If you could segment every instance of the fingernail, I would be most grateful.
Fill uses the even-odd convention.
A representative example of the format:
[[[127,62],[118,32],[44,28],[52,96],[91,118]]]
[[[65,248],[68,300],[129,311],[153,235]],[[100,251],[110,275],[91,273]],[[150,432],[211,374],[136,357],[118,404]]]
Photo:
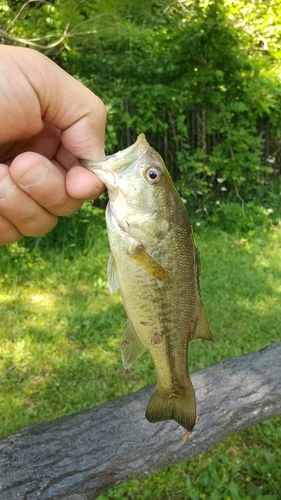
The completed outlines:
[[[25,173],[18,183],[18,185],[24,188],[27,188],[32,187],[40,183],[46,176],[48,172],[48,168],[44,165],[35,165],[37,166],[33,167]]]
[[[2,201],[9,197],[12,194],[16,187],[16,185],[12,179],[10,174],[7,175],[7,176],[3,178],[0,182],[0,201]]]

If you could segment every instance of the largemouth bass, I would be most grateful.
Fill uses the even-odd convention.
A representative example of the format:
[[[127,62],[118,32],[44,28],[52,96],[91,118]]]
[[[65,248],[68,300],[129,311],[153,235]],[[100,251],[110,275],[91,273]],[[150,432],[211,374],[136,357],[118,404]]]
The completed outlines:
[[[113,293],[119,285],[127,315],[127,324],[121,349],[123,363],[126,369],[146,350],[150,352],[156,369],[158,380],[157,386],[149,401],[145,416],[150,423],[172,419],[189,431],[193,429],[196,419],[196,404],[194,391],[188,372],[188,342],[195,338],[212,339],[209,324],[200,297],[199,281],[200,269],[199,255],[194,239],[191,225],[184,205],[174,185],[162,158],[146,141],[144,134],[140,134],[135,144],[111,156],[105,162],[94,162],[90,160],[80,160],[81,164],[96,174],[107,186],[109,197],[106,213],[106,221],[111,252],[108,267],[109,288]]]

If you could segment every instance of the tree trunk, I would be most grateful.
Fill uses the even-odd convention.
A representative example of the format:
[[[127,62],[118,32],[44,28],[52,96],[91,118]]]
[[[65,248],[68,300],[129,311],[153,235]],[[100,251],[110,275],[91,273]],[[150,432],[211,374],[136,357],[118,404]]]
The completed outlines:
[[[182,438],[185,434],[185,430],[174,422],[164,422],[150,425],[144,417],[145,409],[152,390],[152,385],[118,400],[107,403],[95,408],[49,422],[30,426],[0,440],[0,500],[58,500],[91,500],[110,487],[134,478],[146,476],[163,468],[191,458],[207,450],[230,434],[281,414],[281,343],[277,343],[258,352],[220,362],[192,374],[192,378],[197,398],[197,412],[200,418],[188,440],[183,443]]]

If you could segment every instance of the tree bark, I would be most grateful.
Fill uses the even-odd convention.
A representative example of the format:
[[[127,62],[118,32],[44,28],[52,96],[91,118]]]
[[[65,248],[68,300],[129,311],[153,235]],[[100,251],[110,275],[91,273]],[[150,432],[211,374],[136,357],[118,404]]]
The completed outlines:
[[[110,487],[134,478],[146,476],[170,465],[189,460],[196,455],[204,452],[229,435],[257,423],[281,414],[281,343],[277,343],[258,352],[216,363],[191,375],[197,398],[197,412],[200,418],[187,442],[181,441],[186,431],[174,422],[148,423],[144,416],[146,406],[153,387],[149,386],[137,392],[115,401],[107,403],[95,408],[49,422],[30,426],[0,440],[0,500],[59,500],[91,500]]]

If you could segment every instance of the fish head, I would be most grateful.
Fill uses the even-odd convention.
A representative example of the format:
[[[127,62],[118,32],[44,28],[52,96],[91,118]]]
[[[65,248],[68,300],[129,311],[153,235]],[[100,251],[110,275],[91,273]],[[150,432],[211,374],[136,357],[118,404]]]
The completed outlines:
[[[104,162],[95,162],[88,160],[79,160],[81,164],[96,174],[108,189],[110,209],[121,229],[145,245],[154,245],[167,234],[176,217],[175,211],[173,210],[175,197],[178,201],[179,196],[169,174],[162,157],[152,148],[146,140],[144,134],[140,134],[134,144],[129,147],[110,156]]]

